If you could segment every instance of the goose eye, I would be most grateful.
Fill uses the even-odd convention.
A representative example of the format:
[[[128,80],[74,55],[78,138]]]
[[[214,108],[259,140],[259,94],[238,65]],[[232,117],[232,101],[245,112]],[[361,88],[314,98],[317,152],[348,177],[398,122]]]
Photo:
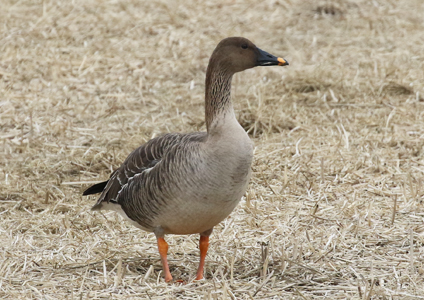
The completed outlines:
[[[244,44],[240,47],[243,49],[247,49],[248,47],[248,45],[246,44]]]

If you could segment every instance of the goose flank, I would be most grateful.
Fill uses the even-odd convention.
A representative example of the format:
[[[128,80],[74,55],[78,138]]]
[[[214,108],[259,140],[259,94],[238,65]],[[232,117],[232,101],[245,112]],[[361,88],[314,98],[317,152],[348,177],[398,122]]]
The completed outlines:
[[[250,172],[253,155],[253,145],[247,134],[236,119],[231,101],[231,80],[235,73],[258,66],[285,66],[289,63],[282,58],[274,56],[258,48],[250,41],[241,37],[230,37],[221,41],[212,54],[206,71],[205,92],[205,118],[207,131],[184,134],[178,133],[170,133],[154,138],[133,151],[118,169],[113,172],[108,180],[94,185],[86,190],[83,195],[102,193],[92,210],[113,210],[119,213],[132,224],[146,231],[153,232],[156,236],[166,282],[172,281],[167,260],[168,245],[164,239],[166,234],[200,234],[200,260],[196,280],[203,279],[203,270],[209,243],[209,237],[214,227],[231,213],[245,192],[250,176]]]

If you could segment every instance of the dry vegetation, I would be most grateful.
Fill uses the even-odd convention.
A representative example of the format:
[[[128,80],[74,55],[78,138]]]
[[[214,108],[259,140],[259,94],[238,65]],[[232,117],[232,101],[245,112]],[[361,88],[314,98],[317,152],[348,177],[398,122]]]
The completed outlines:
[[[50,0],[2,0],[0,15],[0,298],[7,299],[391,299],[424,299],[424,186],[424,111],[423,0],[376,1],[226,0],[222,1]],[[198,262],[197,236],[169,236],[171,272],[187,284],[164,284],[154,237],[126,224],[113,213],[101,214],[88,211],[96,198],[83,198],[80,193],[91,183],[104,180],[132,149],[159,133],[173,131],[187,132],[203,128],[203,96],[205,71],[209,56],[220,39],[236,35],[248,37],[265,50],[289,59],[290,67],[259,68],[236,75],[233,94],[240,122],[251,134],[257,146],[251,184],[247,194],[233,214],[215,229],[207,259],[206,281],[192,282]]]

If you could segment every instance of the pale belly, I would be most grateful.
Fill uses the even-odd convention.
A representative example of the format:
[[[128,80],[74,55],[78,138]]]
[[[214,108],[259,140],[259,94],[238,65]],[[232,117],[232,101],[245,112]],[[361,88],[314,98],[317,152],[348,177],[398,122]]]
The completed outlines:
[[[213,228],[228,216],[234,209],[238,202],[238,200],[230,203],[225,203],[225,205],[212,205],[208,207],[195,205],[194,203],[186,207],[182,206],[170,214],[164,214],[160,217],[158,225],[163,229],[165,234],[188,234],[201,233]]]
[[[165,233],[182,234],[186,234],[201,233],[213,228],[230,214],[238,204],[245,192],[250,179],[251,167],[253,156],[253,146],[246,134],[244,141],[236,143],[233,138],[227,146],[218,149],[210,148],[208,156],[203,160],[205,161],[204,170],[193,176],[181,194],[167,204],[163,210],[154,221],[156,226],[160,226]]]
[[[232,186],[233,190],[225,192],[221,191],[216,191],[216,193],[212,193],[208,196],[198,196],[193,198],[183,199],[179,199],[171,204],[155,219],[155,225],[161,227],[165,233],[180,234],[186,234],[201,233],[211,229],[227,217],[232,212],[239,202],[244,194],[249,180],[249,175],[244,180],[243,184],[240,184],[236,187]]]

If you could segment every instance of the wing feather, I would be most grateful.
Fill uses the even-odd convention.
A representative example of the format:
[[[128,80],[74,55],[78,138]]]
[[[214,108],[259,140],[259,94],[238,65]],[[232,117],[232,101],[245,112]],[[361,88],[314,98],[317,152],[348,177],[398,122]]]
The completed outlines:
[[[97,202],[93,207],[92,210],[99,210],[104,202],[115,201],[120,192],[134,176],[141,174],[145,171],[155,166],[161,159],[168,149],[170,147],[180,142],[181,138],[185,135],[177,133],[170,133],[155,138],[151,140],[134,150],[127,158],[124,162],[111,176],[105,185]],[[101,184],[97,184],[87,189],[84,194],[88,191],[96,190],[95,186],[99,186]]]

